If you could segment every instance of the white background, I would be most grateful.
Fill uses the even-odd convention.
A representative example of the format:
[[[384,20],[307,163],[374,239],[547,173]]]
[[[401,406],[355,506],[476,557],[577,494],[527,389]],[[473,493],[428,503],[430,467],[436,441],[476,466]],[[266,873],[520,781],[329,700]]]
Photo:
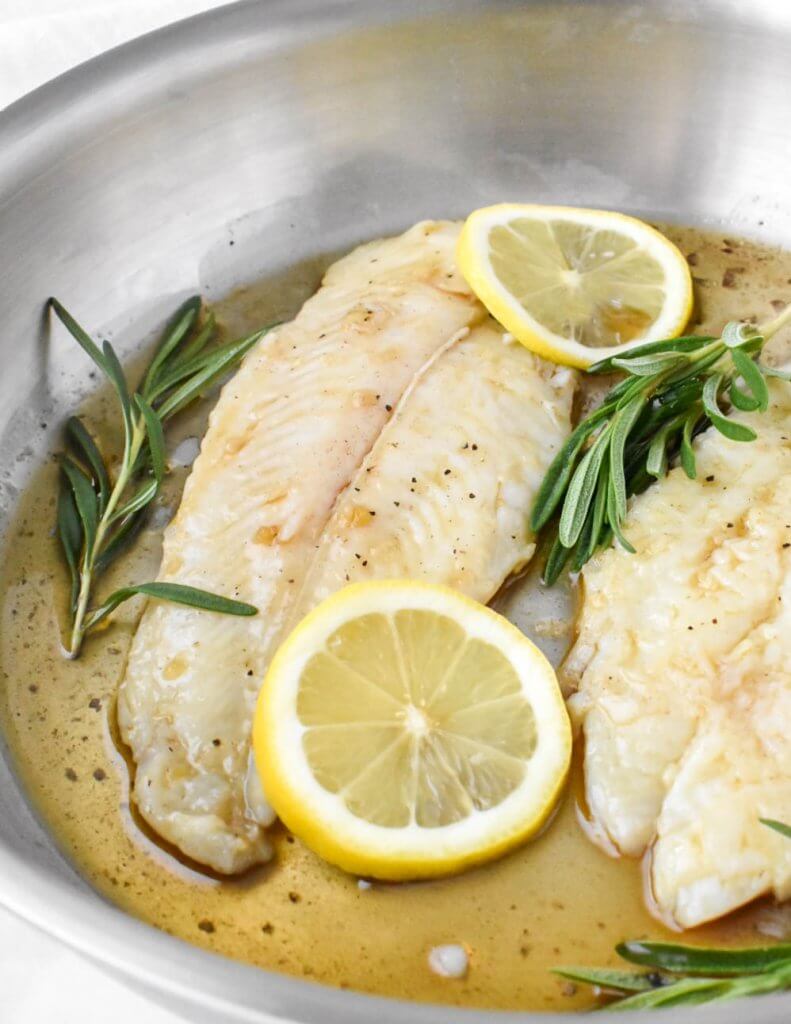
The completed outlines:
[[[221,0],[7,0],[0,0],[0,109],[51,78],[93,56],[138,35],[209,8],[221,6]],[[110,978],[66,948],[0,909],[0,1019],[6,1024],[133,1024],[183,1024],[183,1019],[159,1009]]]
[[[0,0],[0,108],[71,67],[132,38],[166,24],[223,4],[226,0]]]

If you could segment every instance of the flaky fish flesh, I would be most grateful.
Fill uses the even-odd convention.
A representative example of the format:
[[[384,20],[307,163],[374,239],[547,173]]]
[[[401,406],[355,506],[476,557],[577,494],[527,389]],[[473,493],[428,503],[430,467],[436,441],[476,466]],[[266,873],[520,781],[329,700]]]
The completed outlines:
[[[256,696],[271,656],[290,625],[325,595],[353,579],[414,576],[453,584],[484,600],[533,553],[525,518],[542,474],[568,432],[573,382],[566,370],[556,374],[494,328],[454,268],[455,224],[421,224],[397,238],[364,246],[329,269],[321,288],[291,323],[278,329],[253,351],[219,398],[177,516],[166,532],[160,579],[200,586],[256,604],[260,613],[250,620],[220,616],[159,602],[149,604],[135,638],[119,699],[119,726],[137,764],[133,795],[144,818],[160,834],[192,858],[222,873],[236,873],[271,856],[265,832],[273,817],[250,764],[250,727]]]
[[[586,797],[594,831],[602,844],[634,856],[647,851],[651,894],[662,917],[686,928],[718,917],[765,893],[781,899],[791,897],[791,843],[759,822],[763,818],[791,821],[791,387],[776,384],[768,412],[736,416],[755,427],[757,441],[737,444],[711,429],[696,441],[698,477],[691,482],[678,467],[631,504],[625,531],[638,553],[609,549],[586,565],[582,582],[584,597],[577,640],[565,667],[566,679],[578,689],[569,705],[584,728]]]
[[[445,583],[482,602],[489,602],[506,578],[528,564],[536,545],[524,522],[551,458],[570,429],[570,409],[574,384],[574,374],[530,355],[490,321],[445,347],[419,374],[336,507],[326,527],[292,615],[293,626],[316,604],[348,583],[376,579],[405,578]]]

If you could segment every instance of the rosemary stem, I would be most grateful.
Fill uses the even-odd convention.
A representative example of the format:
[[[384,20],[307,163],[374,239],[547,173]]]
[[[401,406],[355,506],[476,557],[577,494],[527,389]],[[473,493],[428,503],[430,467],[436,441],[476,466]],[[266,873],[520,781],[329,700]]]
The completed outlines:
[[[791,304],[789,304],[776,318],[758,327],[758,331],[763,338],[768,341],[774,335],[791,322]]]
[[[78,600],[75,610],[69,648],[66,655],[71,659],[76,659],[79,655],[84,635],[83,625],[91,588],[91,571],[87,566],[84,558],[80,573],[80,582]]]
[[[93,583],[93,572],[96,560],[101,553],[106,536],[111,523],[113,514],[130,480],[131,475],[140,453],[146,434],[145,425],[142,416],[138,416],[134,422],[131,437],[127,439],[121,467],[114,486],[108,498],[107,505],[97,525],[94,541],[90,548],[85,550],[81,564],[79,592],[74,616],[69,648],[67,654],[70,659],[75,659],[79,654],[87,627],[86,616]]]

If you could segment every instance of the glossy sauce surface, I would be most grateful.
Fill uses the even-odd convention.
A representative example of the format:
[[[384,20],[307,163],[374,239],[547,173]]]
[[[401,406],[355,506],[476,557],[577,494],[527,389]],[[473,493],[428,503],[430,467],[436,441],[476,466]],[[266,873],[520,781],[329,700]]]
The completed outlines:
[[[364,887],[318,859],[281,829],[275,829],[275,860],[233,881],[212,877],[167,850],[141,823],[129,801],[129,766],[115,727],[115,693],[142,603],[126,605],[107,630],[89,640],[79,662],[64,660],[58,642],[59,619],[65,604],[66,580],[52,529],[57,472],[52,460],[38,471],[9,533],[2,566],[0,636],[0,719],[32,800],[63,849],[96,888],[128,912],[187,941],[265,968],[340,986],[405,998],[487,1007],[548,1010],[591,1006],[592,995],[553,976],[550,968],[563,964],[613,965],[613,946],[622,939],[671,935],[646,910],[640,863],[609,858],[584,837],[578,768],[556,816],[540,838],[503,860],[456,878],[429,883]],[[706,333],[734,317],[771,318],[791,297],[791,254],[688,229],[667,228],[689,259],[696,282],[697,308],[692,328]],[[573,593],[542,590],[534,572],[499,595],[495,603],[558,662],[570,642],[573,625]],[[163,527],[177,500],[189,468],[175,465],[159,505],[135,549],[118,564],[104,583],[108,587],[156,575]],[[789,928],[788,910],[765,902],[687,936],[700,943],[750,943],[782,936]],[[227,333],[239,334],[273,318],[283,301],[282,282],[264,282],[230,296],[214,308]],[[459,942],[468,950],[470,967],[464,979],[440,978],[428,968],[428,953],[433,946]],[[189,461],[205,423],[205,409],[174,425],[168,444],[177,461]],[[108,395],[102,391],[82,410],[99,436],[117,444],[117,420]],[[293,294],[302,294],[304,269]]]

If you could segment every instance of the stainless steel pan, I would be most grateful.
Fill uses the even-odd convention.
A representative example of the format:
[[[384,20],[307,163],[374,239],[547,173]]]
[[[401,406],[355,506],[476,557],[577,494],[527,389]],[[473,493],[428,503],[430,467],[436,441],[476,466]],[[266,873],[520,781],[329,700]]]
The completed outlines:
[[[210,297],[255,277],[429,216],[461,215],[476,205],[506,198],[608,206],[791,244],[791,6],[784,0],[625,3],[408,0],[394,3],[353,0],[263,0],[227,7],[144,38],[91,62],[24,99],[0,116],[0,516],[5,522],[32,467],[52,441],[51,432],[86,382],[72,346],[50,344],[41,309],[48,294],[65,295],[89,327],[112,334],[123,350],[125,327],[153,325],[181,296],[198,288]],[[375,1000],[258,971],[194,949],[127,917],[91,892],[31,813],[7,757],[0,767],[0,901],[196,1020],[227,1021],[415,1022],[490,1021],[493,1015]],[[786,1022],[791,1015],[791,995],[707,1010],[665,1012],[667,1024],[690,1020]]]

